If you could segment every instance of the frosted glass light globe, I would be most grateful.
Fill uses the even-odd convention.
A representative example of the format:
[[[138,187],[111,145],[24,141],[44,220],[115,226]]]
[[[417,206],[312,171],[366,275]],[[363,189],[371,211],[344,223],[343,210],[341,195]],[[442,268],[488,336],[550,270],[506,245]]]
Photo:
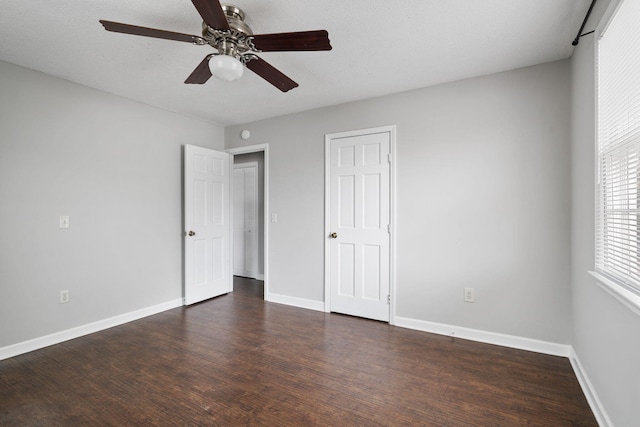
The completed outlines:
[[[244,67],[240,61],[232,56],[224,55],[217,55],[209,60],[209,67],[212,74],[222,80],[229,82],[241,78],[243,74]]]

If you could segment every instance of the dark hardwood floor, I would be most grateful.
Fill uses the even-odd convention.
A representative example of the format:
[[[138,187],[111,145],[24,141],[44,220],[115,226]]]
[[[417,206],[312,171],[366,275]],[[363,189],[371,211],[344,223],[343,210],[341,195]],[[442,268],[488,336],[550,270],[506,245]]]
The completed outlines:
[[[462,340],[394,327],[378,322],[263,302],[261,281],[236,279],[235,292],[188,308],[180,308],[0,362],[0,426],[156,426],[315,426],[597,426],[567,359]]]

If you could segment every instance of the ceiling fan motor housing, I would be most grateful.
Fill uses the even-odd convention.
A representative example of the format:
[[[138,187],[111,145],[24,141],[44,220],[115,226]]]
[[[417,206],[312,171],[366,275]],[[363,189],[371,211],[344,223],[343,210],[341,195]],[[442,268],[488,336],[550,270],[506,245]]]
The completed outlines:
[[[215,29],[203,22],[202,27],[202,35],[206,42],[214,48],[217,49],[220,54],[232,56],[236,58],[249,51],[258,51],[252,43],[252,39],[253,33],[249,26],[244,22],[245,14],[241,9],[233,5],[227,4],[222,4],[222,8],[230,28],[229,30],[221,30]]]

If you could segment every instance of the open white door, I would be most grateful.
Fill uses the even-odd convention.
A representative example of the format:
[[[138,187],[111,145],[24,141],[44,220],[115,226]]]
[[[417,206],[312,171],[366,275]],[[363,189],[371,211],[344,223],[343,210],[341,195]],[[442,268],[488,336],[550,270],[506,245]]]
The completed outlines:
[[[231,156],[227,153],[185,144],[184,170],[185,200],[185,295],[184,302],[188,305],[232,291],[231,253],[230,168]]]
[[[390,321],[391,239],[390,157],[392,138],[392,128],[378,128],[367,130],[327,135],[328,165],[328,250],[328,265],[329,281],[328,298],[331,311],[384,321]]]

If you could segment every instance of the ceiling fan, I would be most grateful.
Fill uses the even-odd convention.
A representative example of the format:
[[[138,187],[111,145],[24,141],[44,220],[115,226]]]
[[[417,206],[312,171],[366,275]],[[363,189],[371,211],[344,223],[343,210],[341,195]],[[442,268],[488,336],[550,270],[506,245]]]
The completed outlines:
[[[217,0],[191,0],[204,21],[202,25],[202,36],[197,36],[103,20],[99,20],[107,31],[179,41],[200,45],[209,45],[218,51],[207,55],[184,82],[188,84],[204,84],[213,75],[225,81],[232,81],[241,77],[245,66],[284,93],[298,86],[298,84],[255,54],[257,52],[292,51],[319,51],[332,49],[326,30],[305,31],[254,35],[248,25],[244,22],[245,14],[240,8],[229,4],[222,4]]]

